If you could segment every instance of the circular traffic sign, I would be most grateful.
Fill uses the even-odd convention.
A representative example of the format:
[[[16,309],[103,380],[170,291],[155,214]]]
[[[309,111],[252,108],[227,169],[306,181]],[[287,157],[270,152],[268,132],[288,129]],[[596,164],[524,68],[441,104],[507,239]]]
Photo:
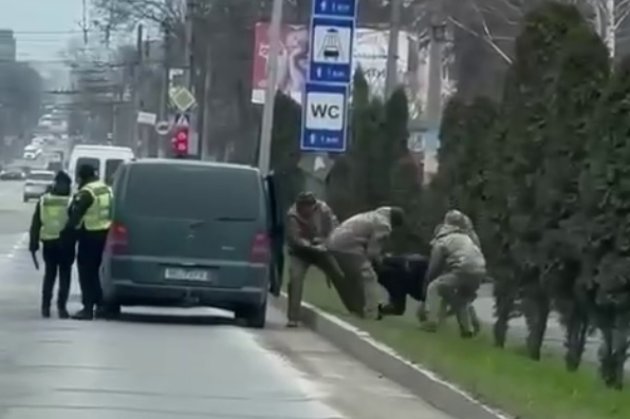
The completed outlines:
[[[166,121],[160,121],[156,123],[155,128],[156,132],[160,135],[166,135],[170,132],[171,128],[171,126],[170,122]]]

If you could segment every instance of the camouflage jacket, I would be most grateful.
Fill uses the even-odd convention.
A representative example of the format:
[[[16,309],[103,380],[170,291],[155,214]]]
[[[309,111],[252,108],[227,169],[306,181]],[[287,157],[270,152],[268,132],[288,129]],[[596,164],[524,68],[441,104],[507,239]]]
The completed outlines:
[[[317,201],[315,210],[310,218],[306,219],[300,216],[295,205],[290,208],[287,214],[287,242],[290,252],[294,253],[302,251],[308,251],[314,244],[323,243],[338,224],[337,218],[330,207],[324,201]]]
[[[456,226],[446,224],[441,226],[431,243],[432,247],[431,255],[429,265],[427,272],[427,283],[445,272],[459,272],[475,274],[485,274],[486,270],[486,264],[484,256],[480,248],[470,236],[468,232],[461,228]]]
[[[333,231],[328,240],[327,245],[328,249],[339,252],[357,254],[363,254],[371,258],[377,257],[381,253],[384,240],[390,235],[392,230],[390,218],[391,207],[381,207],[375,210],[355,215],[345,221]]]

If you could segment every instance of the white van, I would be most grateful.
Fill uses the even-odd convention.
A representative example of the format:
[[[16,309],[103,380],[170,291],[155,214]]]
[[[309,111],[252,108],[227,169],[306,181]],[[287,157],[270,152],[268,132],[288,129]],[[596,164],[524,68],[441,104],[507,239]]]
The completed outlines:
[[[102,145],[78,145],[73,148],[70,157],[68,167],[68,172],[72,179],[75,186],[79,168],[85,164],[92,165],[98,173],[100,180],[110,185],[113,183],[114,176],[118,168],[125,162],[133,160],[135,156],[132,149],[127,147],[122,147]]]

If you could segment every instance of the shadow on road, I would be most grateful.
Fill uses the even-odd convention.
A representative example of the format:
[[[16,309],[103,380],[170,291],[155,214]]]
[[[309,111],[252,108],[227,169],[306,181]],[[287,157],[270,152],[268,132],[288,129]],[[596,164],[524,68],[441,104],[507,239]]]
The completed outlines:
[[[210,315],[178,315],[168,314],[146,313],[123,313],[114,321],[133,323],[145,323],[154,324],[177,325],[205,326],[214,325],[219,326],[228,325],[238,325],[237,321],[233,318],[224,316]]]

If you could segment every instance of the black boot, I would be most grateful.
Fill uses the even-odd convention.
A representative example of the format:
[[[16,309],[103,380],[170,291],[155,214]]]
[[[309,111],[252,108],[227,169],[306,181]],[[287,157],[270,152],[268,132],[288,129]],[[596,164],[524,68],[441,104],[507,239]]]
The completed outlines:
[[[103,305],[98,305],[95,310],[94,315],[95,318],[98,319],[105,319],[107,318],[109,313]]]
[[[68,319],[70,316],[65,306],[58,306],[58,315],[60,319]]]
[[[50,306],[48,305],[42,305],[41,310],[41,314],[43,318],[49,318],[51,317],[51,313]]]
[[[92,309],[84,308],[78,312],[73,315],[72,318],[76,320],[85,320],[90,321],[94,319],[94,313]]]

